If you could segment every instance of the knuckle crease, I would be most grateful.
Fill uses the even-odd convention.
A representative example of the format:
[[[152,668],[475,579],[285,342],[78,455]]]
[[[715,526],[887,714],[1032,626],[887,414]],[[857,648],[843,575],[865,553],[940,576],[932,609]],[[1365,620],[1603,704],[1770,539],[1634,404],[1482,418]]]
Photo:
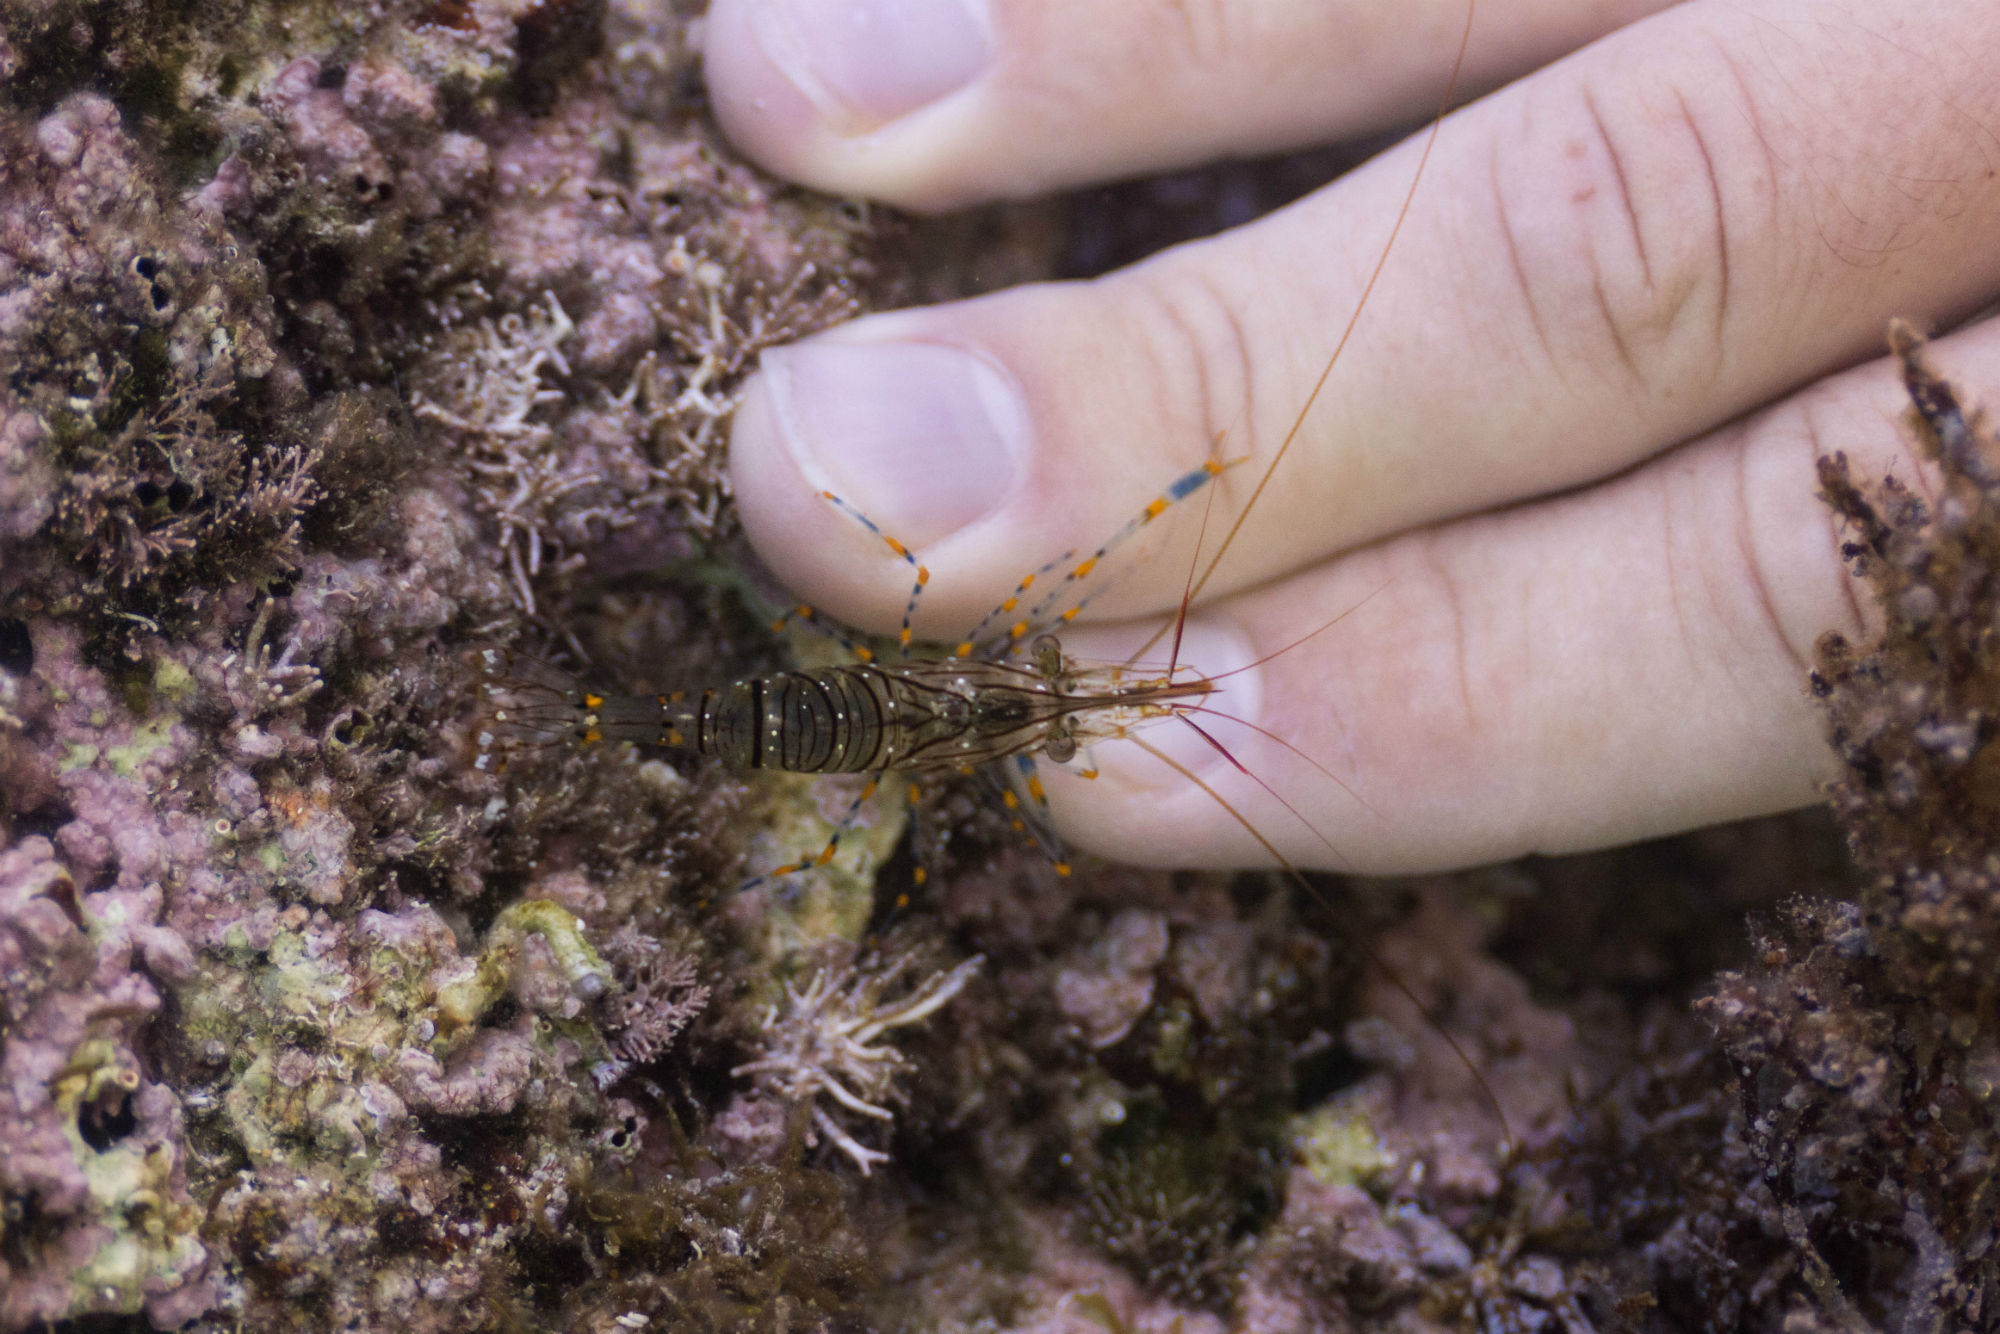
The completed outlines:
[[[1674,618],[1678,638],[1689,660],[1698,660],[1693,629],[1686,612],[1681,587],[1681,563],[1678,558],[1676,537],[1679,527],[1675,518],[1674,491],[1671,475],[1665,475],[1658,480],[1662,561],[1667,599]]]
[[[1734,83],[1741,97],[1740,109],[1746,126],[1762,157],[1766,183],[1771,197],[1770,202],[1774,212],[1782,178],[1780,158],[1768,132],[1751,85],[1745,76],[1740,63],[1725,46],[1718,51],[1724,68]]]
[[[1617,361],[1638,386],[1656,393],[1670,380],[1683,380],[1693,366],[1719,367],[1725,356],[1723,338],[1732,293],[1730,212],[1719,162],[1701,126],[1699,110],[1677,89],[1670,89],[1669,119],[1688,134],[1692,152],[1684,152],[1669,183],[1659,183],[1660,173],[1634,172],[1619,144],[1620,117],[1605,115],[1591,87],[1577,90],[1583,113],[1576,127],[1593,141],[1587,157],[1605,190],[1579,193],[1579,201],[1601,196],[1618,213],[1617,230],[1630,239],[1629,262],[1619,247],[1585,241],[1584,249],[1591,294]],[[1709,208],[1687,207],[1705,192]]]
[[[1682,94],[1677,92],[1676,96],[1684,122],[1687,126],[1702,160],[1704,177],[1709,187],[1713,205],[1718,289],[1715,302],[1715,345],[1719,350],[1723,344],[1723,332],[1729,306],[1731,277],[1729,235],[1719,173],[1713,156],[1701,131],[1698,119]]]
[[[1739,561],[1761,615],[1798,677],[1803,680],[1810,670],[1810,650],[1797,643],[1775,598],[1765,570],[1765,562],[1755,541],[1756,525],[1750,490],[1748,463],[1751,444],[1739,438],[1732,469],[1734,535]],[[1807,441],[1811,443],[1811,430],[1808,426]]]
[[[1590,85],[1584,84],[1580,90],[1585,108],[1596,130],[1599,141],[1605,149],[1628,226],[1631,230],[1634,249],[1648,290],[1654,286],[1651,261],[1633,201],[1622,154],[1614,137],[1603,119]]]
[[[1217,287],[1207,270],[1197,265],[1161,290],[1160,299],[1169,325],[1185,344],[1192,369],[1195,405],[1203,432],[1199,457],[1207,457],[1217,437],[1240,421],[1246,451],[1256,453],[1259,433],[1255,406],[1256,360],[1251,350],[1249,333],[1228,293]],[[1231,344],[1237,382],[1233,394],[1222,385],[1221,366],[1230,359],[1207,333],[1214,329]],[[1189,297],[1212,313],[1196,314],[1187,309]]]
[[[1562,378],[1564,362],[1557,357],[1543,321],[1535,289],[1526,270],[1514,221],[1513,210],[1509,207],[1500,175],[1498,155],[1488,155],[1489,181],[1493,197],[1496,216],[1522,302],[1542,353],[1544,363],[1553,368],[1558,378]]]
[[[1425,533],[1419,544],[1423,559],[1440,591],[1444,611],[1449,620],[1453,649],[1452,660],[1460,706],[1467,733],[1478,732],[1478,713],[1473,703],[1469,655],[1469,631],[1464,600],[1449,563],[1440,556],[1436,531]]]
[[[1868,632],[1868,617],[1856,589],[1858,581],[1850,568],[1843,550],[1846,538],[1841,517],[1830,507],[1822,506],[1829,548],[1847,617],[1841,631],[1851,642],[1860,641]],[[1797,409],[1801,440],[1812,476],[1816,474],[1817,460],[1832,453],[1820,421],[1820,409],[1810,396],[1800,400]]]
[[[1619,363],[1635,382],[1645,384],[1645,377],[1629,346],[1620,320],[1613,310],[1601,272],[1592,276],[1592,289],[1601,318]]]
[[[1236,43],[1232,33],[1233,19],[1227,0],[1175,0],[1169,7],[1178,13],[1182,45],[1192,68],[1197,71],[1212,71],[1226,64]]]

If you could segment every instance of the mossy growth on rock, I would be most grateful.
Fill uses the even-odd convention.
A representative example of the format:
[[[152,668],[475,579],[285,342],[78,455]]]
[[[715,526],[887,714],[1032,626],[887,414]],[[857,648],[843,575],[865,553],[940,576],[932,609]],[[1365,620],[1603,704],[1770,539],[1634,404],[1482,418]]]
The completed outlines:
[[[759,869],[816,853],[855,789],[734,775],[663,752],[563,753],[498,778],[472,766],[470,650],[503,643],[554,656],[614,690],[710,685],[790,660],[748,607],[723,461],[730,412],[762,349],[915,291],[905,222],[773,182],[733,157],[704,116],[695,0],[393,0],[385,5],[0,3],[0,889],[0,1329],[137,1322],[222,1330],[1131,1330],[1928,1328],[1991,1323],[1993,1292],[1995,691],[2000,511],[1992,437],[1902,340],[1917,428],[1941,480],[1929,498],[1828,465],[1823,480],[1887,626],[1882,645],[1823,644],[1817,683],[1848,771],[1833,804],[1867,883],[1832,902],[1823,823],[1775,822],[1626,852],[1394,885],[1317,881],[1338,915],[1267,880],[1086,866],[1063,880],[964,789],[930,795],[929,885],[883,893],[906,812],[888,784],[825,872],[736,893]],[[1049,274],[1053,211],[995,218],[1000,273]],[[1737,923],[1753,907],[1765,921],[1748,956]],[[1231,167],[1193,193],[1233,201]]]
[[[1858,482],[1841,456],[1821,461],[1823,493],[1850,528],[1844,550],[1884,620],[1881,641],[1864,650],[1833,634],[1819,643],[1814,681],[1846,769],[1832,800],[1866,881],[1854,901],[1789,904],[1756,939],[1757,967],[1726,977],[1702,1007],[1737,1069],[1743,1120],[1735,1130],[1762,1177],[1768,1226],[1784,1237],[1816,1307],[1815,1326],[1848,1329],[1856,1319],[1910,1328],[1975,1327],[2000,1305],[1992,1238],[2000,1234],[2000,1205],[1993,1188],[2000,1152],[2000,772],[2000,439],[1932,367],[1921,338],[1899,323],[1891,336],[1912,404],[1905,421],[1936,481],[1928,500],[1897,478]]]

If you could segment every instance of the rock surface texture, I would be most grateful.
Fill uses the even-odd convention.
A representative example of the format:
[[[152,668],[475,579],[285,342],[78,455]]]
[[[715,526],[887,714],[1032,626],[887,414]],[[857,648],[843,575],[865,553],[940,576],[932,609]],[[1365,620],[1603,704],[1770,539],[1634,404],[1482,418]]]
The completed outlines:
[[[1938,500],[1825,465],[1824,485],[1889,626],[1881,646],[1823,643],[1815,683],[1850,774],[1824,815],[1709,832],[1654,847],[1411,883],[1318,883],[1090,868],[1062,880],[965,786],[923,795],[907,853],[901,784],[871,798],[833,865],[758,884],[757,870],[816,851],[859,786],[727,774],[674,753],[551,750],[498,774],[475,764],[480,650],[497,646],[581,666],[613,690],[699,687],[786,661],[737,536],[721,465],[729,411],[759,351],[874,305],[946,293],[940,251],[981,275],[1054,272],[1061,206],[931,230],[773,183],[732,158],[703,117],[698,14],[660,0],[434,0],[376,5],[0,0],[0,1328],[418,1331],[1212,1331],[1982,1328],[2000,1307],[1993,1168],[2000,1089],[2000,740],[2000,448],[1899,334]]]

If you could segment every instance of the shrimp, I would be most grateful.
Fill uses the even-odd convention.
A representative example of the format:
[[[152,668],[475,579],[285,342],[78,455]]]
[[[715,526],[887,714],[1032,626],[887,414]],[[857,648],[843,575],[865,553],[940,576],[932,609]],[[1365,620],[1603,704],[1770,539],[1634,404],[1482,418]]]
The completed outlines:
[[[767,769],[803,773],[901,772],[915,776],[956,770],[1040,751],[1059,764],[1074,756],[1080,744],[1121,735],[1134,721],[1162,717],[1214,688],[1208,680],[1134,677],[1122,666],[1084,666],[1067,659],[1054,637],[1042,636],[1034,647],[1036,662],[951,658],[854,663],[747,678],[697,694],[609,695],[505,674],[498,652],[488,650],[490,725],[480,734],[479,768],[503,766],[502,750],[569,739],[580,744],[631,742],[684,749],[740,770]]]
[[[476,769],[502,771],[521,753],[563,744],[636,743],[686,750],[734,769],[873,775],[850,809],[850,819],[891,771],[913,778],[1016,762],[1000,784],[1010,806],[1019,807],[1015,784],[1027,791],[1036,839],[1046,848],[1056,846],[1033,756],[1067,764],[1083,746],[1127,736],[1136,725],[1185,712],[1216,687],[1182,665],[1151,675],[1126,664],[1086,664],[1067,655],[1044,627],[1073,620],[1089,598],[1065,604],[1066,595],[1118,546],[1229,466],[1212,461],[1178,479],[1089,557],[1071,566],[1052,591],[1003,629],[992,628],[1015,612],[1038,578],[1074,558],[1074,551],[1029,576],[953,650],[942,657],[914,657],[911,623],[930,574],[906,547],[832,492],[824,497],[875,533],[917,572],[899,636],[902,660],[880,662],[872,650],[850,640],[857,662],[750,677],[695,693],[611,694],[590,689],[498,649],[482,650],[482,712],[475,729]],[[783,875],[833,859],[845,821],[815,858],[783,866],[761,878]],[[799,607],[790,615],[819,620],[810,607]],[[1070,869],[1058,854],[1051,858],[1062,875]]]
[[[694,693],[610,694],[527,667],[503,650],[486,649],[475,767],[503,771],[519,753],[553,746],[629,742],[686,750],[736,769],[871,776],[820,853],[756,877],[759,882],[832,861],[844,829],[884,778],[984,771],[994,777],[1008,807],[1018,812],[1025,791],[1033,824],[1015,819],[1045,849],[1059,874],[1069,875],[1033,763],[1036,756],[1065,765],[1093,743],[1132,741],[1202,790],[1248,833],[1299,890],[1323,903],[1321,893],[1254,823],[1209,783],[1136,733],[1144,726],[1175,719],[1191,729],[1302,821],[1340,859],[1338,848],[1202,726],[1203,716],[1228,719],[1294,751],[1327,778],[1352,792],[1334,773],[1271,733],[1210,704],[1221,682],[1180,663],[1181,637],[1189,610],[1209,584],[1290,452],[1358,327],[1411,209],[1465,64],[1475,8],[1469,2],[1454,65],[1399,212],[1339,337],[1291,424],[1213,552],[1203,559],[1198,545],[1176,612],[1121,664],[1088,663],[1067,654],[1053,631],[1075,619],[1102,589],[1082,593],[1082,585],[1115,549],[1243,460],[1212,460],[1176,479],[1086,558],[1068,552],[1025,577],[958,645],[940,654],[914,655],[913,619],[931,575],[911,550],[835,492],[820,496],[879,539],[914,572],[892,662],[837,630],[856,662],[749,677]],[[1446,1041],[1497,1118],[1507,1152],[1514,1143],[1504,1110],[1477,1064],[1394,970],[1364,945],[1361,950]],[[1172,642],[1164,670],[1140,670],[1138,662],[1171,633]],[[1355,610],[1351,608],[1239,672],[1297,648]],[[1021,611],[1036,584],[1061,568],[1052,589]],[[825,624],[812,608],[800,605],[776,624],[795,618]]]

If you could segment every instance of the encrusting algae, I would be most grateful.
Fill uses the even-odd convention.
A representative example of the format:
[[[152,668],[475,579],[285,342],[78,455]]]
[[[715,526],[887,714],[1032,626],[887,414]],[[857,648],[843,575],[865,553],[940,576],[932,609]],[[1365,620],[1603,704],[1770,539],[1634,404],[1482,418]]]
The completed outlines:
[[[1946,1328],[1991,1319],[2000,1023],[1994,1009],[2000,446],[1898,333],[1936,500],[1826,464],[1823,482],[1886,624],[1881,645],[1822,644],[1815,681],[1848,772],[1832,804],[1859,878],[1847,886],[1824,818],[1763,822],[1614,853],[1409,882],[1327,881],[1323,906],[1270,879],[1085,867],[1064,881],[969,790],[881,791],[829,866],[737,889],[822,847],[856,789],[723,771],[650,750],[549,754],[498,777],[471,764],[476,650],[497,645],[560,658],[630,691],[706,685],[796,662],[745,574],[720,462],[729,411],[759,352],[873,305],[946,294],[915,256],[956,247],[964,272],[1051,272],[1050,209],[932,231],[773,183],[735,160],[704,119],[693,11],[620,0],[433,0],[374,8],[0,3],[0,880],[0,1332],[101,1321],[222,1330],[1141,1330]],[[1446,1040],[1355,944],[1392,966],[1498,1095],[1504,1129]]]

